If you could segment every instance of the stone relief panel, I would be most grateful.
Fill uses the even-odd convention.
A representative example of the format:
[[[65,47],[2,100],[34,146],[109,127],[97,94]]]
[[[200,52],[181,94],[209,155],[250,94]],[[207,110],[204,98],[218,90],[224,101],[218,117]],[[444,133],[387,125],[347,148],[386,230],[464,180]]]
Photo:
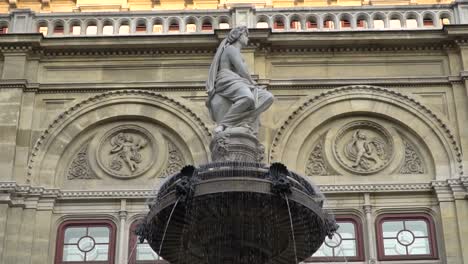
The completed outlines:
[[[394,156],[393,138],[385,128],[377,123],[365,120],[359,120],[347,124],[340,129],[334,139],[333,146],[333,152],[338,163],[344,168],[349,171],[360,174],[368,174],[375,173],[382,170],[390,163]]]
[[[325,158],[324,149],[324,137],[322,136],[313,148],[311,152],[307,161],[306,167],[305,174],[311,176],[324,176],[331,175],[333,174],[330,169]]]
[[[150,122],[130,121],[120,120],[98,125],[80,135],[69,148],[70,152],[62,157],[66,167],[59,170],[58,174],[66,173],[65,181],[77,182],[77,180],[99,180],[99,183],[92,183],[92,185],[113,182],[117,184],[118,180],[134,180],[147,185],[147,180],[153,178],[162,178],[178,172],[187,164],[194,163],[187,148],[186,143],[173,132],[161,125]],[[81,181],[77,186],[86,186],[85,181]]]
[[[298,152],[299,157],[305,154],[307,158],[302,160],[305,174],[311,176],[329,176],[336,181],[343,177],[350,180],[352,176],[369,176],[381,179],[396,180],[411,174],[415,176],[427,177],[430,172],[428,168],[430,157],[423,143],[406,128],[398,124],[379,118],[363,116],[359,117],[344,117],[333,120],[317,128],[306,141],[302,143],[302,147]],[[326,179],[316,179],[326,184]]]
[[[158,149],[159,145],[164,144],[164,141],[158,142],[152,134],[141,126],[133,125],[124,125],[112,129],[103,135],[100,139],[100,143],[96,149],[97,164],[107,173],[112,176],[126,178],[136,177],[144,173],[150,169],[157,158]]]
[[[423,159],[419,153],[418,153],[417,149],[412,143],[407,140],[403,140],[405,157],[404,156],[404,161],[399,171],[400,174],[422,174],[426,173],[427,170],[424,163]]]
[[[159,177],[163,178],[169,176],[178,172],[187,164],[180,149],[172,142],[170,140],[166,139],[168,144],[168,159],[165,168]]]
[[[67,173],[67,179],[71,180],[78,179],[100,179],[96,175],[91,169],[89,163],[88,151],[89,143],[86,143],[78,152],[72,160],[72,161],[68,168]]]

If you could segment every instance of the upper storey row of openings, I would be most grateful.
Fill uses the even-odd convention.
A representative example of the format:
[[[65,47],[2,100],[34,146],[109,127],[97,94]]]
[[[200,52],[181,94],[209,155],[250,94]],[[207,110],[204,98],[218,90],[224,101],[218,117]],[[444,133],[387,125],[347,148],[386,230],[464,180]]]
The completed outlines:
[[[202,9],[225,9],[235,5],[244,4],[249,4],[259,8],[309,7],[345,6],[390,5],[417,5],[440,4],[447,4],[453,2],[450,0],[248,0],[250,1],[242,0],[102,0],[98,1],[94,0],[37,0],[33,1],[29,0],[0,0],[0,13],[7,13],[13,9],[20,8],[27,8],[37,12],[89,12],[118,11],[138,11],[161,10],[179,10]]]
[[[13,33],[41,33],[47,37],[106,35],[170,34],[210,34],[216,29],[228,29],[236,26],[243,25],[253,28],[269,28],[276,32],[323,31],[394,30],[419,30],[440,28],[448,24],[468,24],[468,18],[461,15],[460,9],[464,8],[468,9],[468,5],[452,4],[438,5],[379,6],[303,8],[256,8],[252,6],[235,6],[228,9],[184,10],[163,10],[131,12],[88,12],[37,13],[27,9],[15,9],[11,13],[0,15],[0,34]]]

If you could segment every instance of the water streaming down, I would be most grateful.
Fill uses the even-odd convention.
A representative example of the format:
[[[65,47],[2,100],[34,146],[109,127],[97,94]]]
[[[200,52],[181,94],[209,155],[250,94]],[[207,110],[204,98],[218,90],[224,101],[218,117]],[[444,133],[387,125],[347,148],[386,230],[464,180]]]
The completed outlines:
[[[188,166],[178,173],[168,178],[161,187],[156,197],[150,204],[150,211],[138,231],[141,238],[146,238],[151,247],[164,259],[173,264],[192,263],[217,264],[221,263],[240,264],[296,264],[311,256],[321,245],[327,235],[331,235],[337,228],[333,218],[322,209],[324,196],[307,180],[278,163],[268,166],[262,163],[225,161],[206,164],[198,167]]]

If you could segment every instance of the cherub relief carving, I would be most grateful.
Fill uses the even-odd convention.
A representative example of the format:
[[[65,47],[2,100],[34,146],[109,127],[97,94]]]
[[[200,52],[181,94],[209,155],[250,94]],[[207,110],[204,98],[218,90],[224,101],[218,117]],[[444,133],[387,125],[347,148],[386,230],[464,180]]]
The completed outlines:
[[[138,152],[146,146],[148,142],[143,139],[135,139],[131,134],[120,132],[109,141],[112,146],[110,153],[113,157],[111,160],[109,167],[113,170],[120,171],[122,168],[122,160],[128,166],[131,172],[137,171],[137,164],[141,163],[142,159],[142,155]]]

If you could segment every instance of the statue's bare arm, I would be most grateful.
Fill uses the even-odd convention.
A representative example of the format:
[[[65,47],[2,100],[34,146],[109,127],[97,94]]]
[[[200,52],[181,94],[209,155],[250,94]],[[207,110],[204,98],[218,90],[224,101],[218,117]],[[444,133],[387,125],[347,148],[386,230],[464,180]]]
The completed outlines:
[[[243,61],[242,56],[238,49],[237,49],[233,47],[228,47],[225,51],[228,58],[236,73],[237,73],[242,77],[248,80],[250,83],[255,84],[253,80],[252,80],[249,72],[244,62]]]

